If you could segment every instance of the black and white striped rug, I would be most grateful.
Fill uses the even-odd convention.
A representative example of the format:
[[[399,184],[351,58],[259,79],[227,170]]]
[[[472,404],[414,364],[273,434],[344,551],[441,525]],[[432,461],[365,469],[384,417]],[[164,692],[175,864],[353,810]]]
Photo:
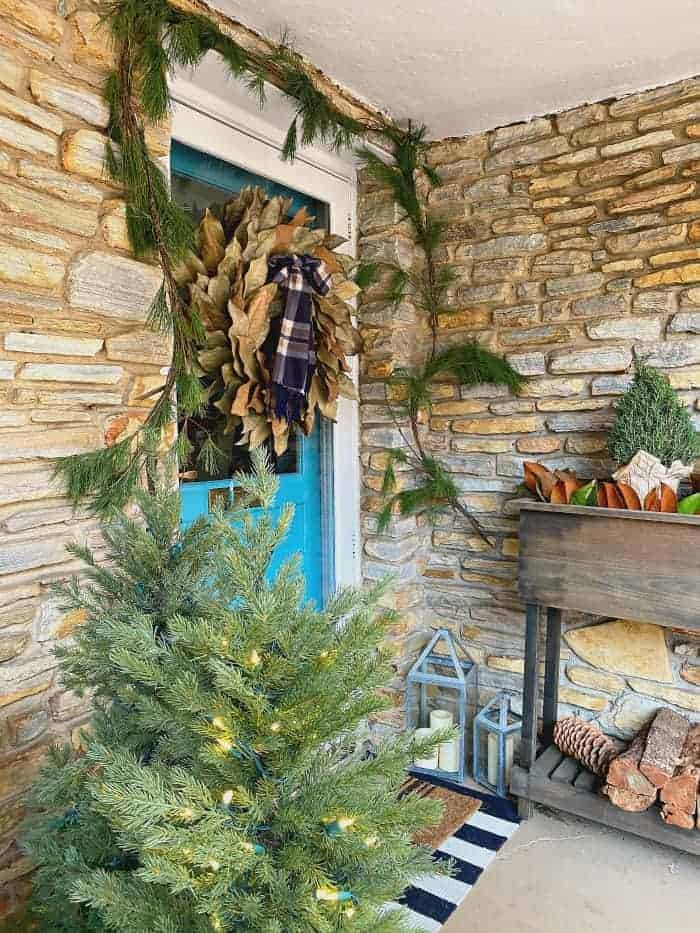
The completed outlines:
[[[411,920],[416,930],[437,933],[475,885],[482,873],[494,859],[498,851],[517,829],[519,822],[515,805],[509,800],[478,792],[421,775],[421,779],[482,800],[481,808],[459,829],[442,843],[434,853],[435,860],[453,859],[456,865],[456,874],[449,878],[432,875],[421,876],[406,891],[400,903],[410,911]]]

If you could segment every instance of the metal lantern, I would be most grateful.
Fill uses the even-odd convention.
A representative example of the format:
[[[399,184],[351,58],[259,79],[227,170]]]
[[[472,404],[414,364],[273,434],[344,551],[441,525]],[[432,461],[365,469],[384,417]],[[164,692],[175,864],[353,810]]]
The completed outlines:
[[[476,698],[476,667],[471,660],[459,658],[456,646],[463,647],[446,629],[440,629],[433,636],[408,675],[406,690],[406,721],[408,730],[416,732],[418,737],[426,738],[429,731],[451,726],[457,727],[459,733],[455,739],[440,744],[432,759],[415,760],[411,767],[411,772],[434,775],[454,782],[464,783],[466,770],[467,730],[470,719],[468,712]]]
[[[473,773],[476,781],[503,797],[507,794],[512,766],[515,741],[515,735],[521,731],[521,719],[512,712],[510,696],[502,691],[484,707],[475,718],[473,734]]]

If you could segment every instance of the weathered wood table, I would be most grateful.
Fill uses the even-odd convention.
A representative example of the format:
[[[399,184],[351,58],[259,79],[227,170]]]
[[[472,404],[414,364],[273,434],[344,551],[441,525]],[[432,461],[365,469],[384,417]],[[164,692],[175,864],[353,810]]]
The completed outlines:
[[[597,779],[572,759],[563,756],[552,742],[553,727],[557,721],[561,634],[564,610],[573,610],[700,631],[700,517],[557,505],[532,501],[522,505],[520,519],[519,592],[526,605],[526,632],[521,763],[512,770],[511,791],[521,799],[521,812],[528,813],[534,801],[693,853],[700,854],[700,831],[685,831],[664,823],[655,807],[645,813],[628,813],[617,808],[597,793]],[[538,756],[540,634],[543,614],[546,618],[542,745]]]

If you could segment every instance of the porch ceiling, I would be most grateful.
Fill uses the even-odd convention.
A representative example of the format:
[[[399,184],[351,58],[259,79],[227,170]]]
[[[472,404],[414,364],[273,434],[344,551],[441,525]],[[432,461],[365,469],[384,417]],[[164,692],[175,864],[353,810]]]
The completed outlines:
[[[324,0],[260,0],[253,4],[239,0],[216,0],[210,5],[274,39],[288,26],[297,48],[336,81],[397,118],[411,117],[427,121],[432,137],[463,135],[597,100],[663,84],[700,72],[700,15],[696,0],[587,0],[501,0],[495,3],[484,0],[353,0],[349,3],[334,3]]]

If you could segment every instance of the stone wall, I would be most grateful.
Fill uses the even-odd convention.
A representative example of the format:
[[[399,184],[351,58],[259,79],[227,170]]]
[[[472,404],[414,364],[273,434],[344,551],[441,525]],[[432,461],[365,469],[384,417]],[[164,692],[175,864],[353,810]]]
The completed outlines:
[[[360,312],[366,348],[362,367],[362,437],[365,576],[372,579],[391,569],[400,576],[399,599],[411,595],[412,609],[396,633],[397,676],[392,695],[396,706],[383,723],[400,724],[403,676],[432,626],[448,626],[461,634],[479,668],[485,695],[500,687],[520,692],[525,618],[517,596],[518,521],[515,497],[524,459],[540,459],[551,467],[571,467],[585,478],[609,473],[605,439],[617,398],[629,382],[633,359],[644,359],[664,371],[693,412],[700,404],[700,82],[693,79],[609,103],[598,103],[472,137],[435,142],[429,156],[443,183],[429,193],[430,210],[448,224],[440,259],[454,262],[460,277],[451,296],[451,313],[440,318],[440,346],[472,339],[504,355],[528,380],[517,396],[493,387],[464,388],[445,381],[435,386],[432,417],[425,428],[425,443],[447,463],[471,508],[497,542],[491,550],[462,520],[445,515],[433,529],[412,518],[396,518],[385,535],[375,533],[384,446],[402,446],[402,436],[387,407],[381,377],[425,353],[427,334],[410,302],[395,311],[381,301],[381,282],[366,296]],[[597,626],[595,619],[570,618],[561,673],[561,699],[570,710],[599,720],[610,733],[627,736],[654,707],[667,702],[694,716],[700,715],[700,642],[685,633],[631,623]],[[360,192],[361,254],[417,268],[410,230],[394,211],[388,194],[365,183]]]
[[[28,864],[17,856],[14,839],[21,808],[19,803],[49,742],[78,738],[77,727],[85,719],[87,701],[62,691],[52,651],[81,621],[79,614],[61,615],[48,587],[78,569],[65,546],[73,540],[101,548],[96,520],[81,510],[74,512],[51,475],[49,457],[86,451],[112,441],[146,413],[138,396],[162,383],[160,371],[169,359],[162,340],[144,329],[145,312],[160,279],[157,269],[129,258],[123,204],[104,176],[102,162],[107,114],[99,89],[113,57],[95,11],[75,3],[58,4],[68,15],[58,15],[56,3],[43,0],[0,0],[0,918],[23,893]],[[153,153],[165,158],[170,144],[167,128],[155,128],[148,132]]]

